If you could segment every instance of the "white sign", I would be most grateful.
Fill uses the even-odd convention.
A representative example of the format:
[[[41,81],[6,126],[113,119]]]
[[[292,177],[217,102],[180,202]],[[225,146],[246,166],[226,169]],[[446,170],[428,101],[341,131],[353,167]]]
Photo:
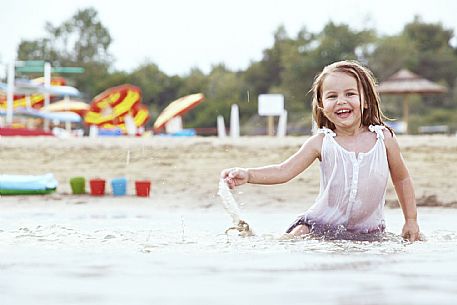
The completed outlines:
[[[258,98],[258,114],[262,116],[278,116],[284,113],[284,96],[281,94],[261,94]]]

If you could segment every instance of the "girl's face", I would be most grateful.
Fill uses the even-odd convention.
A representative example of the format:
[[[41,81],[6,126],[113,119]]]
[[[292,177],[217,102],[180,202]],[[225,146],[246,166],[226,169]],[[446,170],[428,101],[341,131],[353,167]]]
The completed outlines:
[[[322,99],[324,115],[334,124],[336,128],[358,128],[361,123],[362,114],[360,109],[363,102],[362,94],[359,92],[358,87],[357,80],[353,77],[345,73],[339,72],[331,72],[324,79],[322,87]]]

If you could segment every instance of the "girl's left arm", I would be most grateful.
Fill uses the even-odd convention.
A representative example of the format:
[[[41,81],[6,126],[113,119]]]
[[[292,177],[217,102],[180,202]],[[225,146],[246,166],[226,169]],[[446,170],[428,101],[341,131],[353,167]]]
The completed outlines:
[[[417,221],[417,212],[415,194],[412,180],[401,153],[397,138],[387,131],[385,134],[385,142],[387,151],[387,155],[390,173],[393,184],[401,207],[404,215],[405,221],[402,232],[403,237],[413,242],[420,239],[420,233]]]

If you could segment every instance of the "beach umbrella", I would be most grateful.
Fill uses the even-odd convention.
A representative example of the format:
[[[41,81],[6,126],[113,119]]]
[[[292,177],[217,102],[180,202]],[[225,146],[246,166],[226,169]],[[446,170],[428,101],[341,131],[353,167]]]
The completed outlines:
[[[409,113],[408,98],[410,94],[439,94],[447,92],[447,88],[424,78],[406,69],[402,69],[377,86],[377,91],[382,94],[403,95],[403,121],[406,127],[406,133],[408,133],[408,111]]]
[[[146,105],[140,104],[138,103],[126,114],[117,118],[115,123],[113,122],[107,122],[98,126],[105,129],[113,129],[118,128],[124,132],[128,132],[127,128],[127,124],[128,118],[132,120],[131,123],[137,128],[143,127],[149,119],[149,111]]]
[[[69,111],[77,113],[82,116],[89,110],[90,106],[90,105],[82,101],[66,98],[65,99],[57,101],[41,108],[41,111],[48,112],[58,112]]]
[[[156,120],[154,124],[154,129],[159,129],[166,125],[166,123],[175,117],[182,115],[196,106],[204,100],[204,96],[201,92],[196,94],[193,94],[182,97],[170,103],[160,114]]]
[[[97,125],[99,126],[107,123],[115,125],[119,118],[130,112],[137,104],[141,103],[141,92],[140,88],[129,84],[125,84],[120,86],[109,88],[98,95],[91,101],[90,109],[85,116],[85,123],[91,125]]]

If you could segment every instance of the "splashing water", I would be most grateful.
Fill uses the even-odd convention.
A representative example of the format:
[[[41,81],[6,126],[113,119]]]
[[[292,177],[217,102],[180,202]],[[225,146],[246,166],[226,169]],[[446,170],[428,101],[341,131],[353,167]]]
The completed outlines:
[[[225,179],[220,179],[219,184],[218,195],[221,197],[222,201],[224,207],[231,217],[233,221],[234,224],[237,224],[240,220],[240,211],[238,203],[237,203],[232,194],[227,184],[224,180]]]
[[[234,226],[229,228],[225,231],[226,235],[230,230],[238,230],[241,236],[250,236],[254,235],[254,234],[250,227],[248,223],[241,219],[239,205],[234,198],[226,182],[221,178],[219,182],[218,195],[221,197],[224,208],[232,219]]]

